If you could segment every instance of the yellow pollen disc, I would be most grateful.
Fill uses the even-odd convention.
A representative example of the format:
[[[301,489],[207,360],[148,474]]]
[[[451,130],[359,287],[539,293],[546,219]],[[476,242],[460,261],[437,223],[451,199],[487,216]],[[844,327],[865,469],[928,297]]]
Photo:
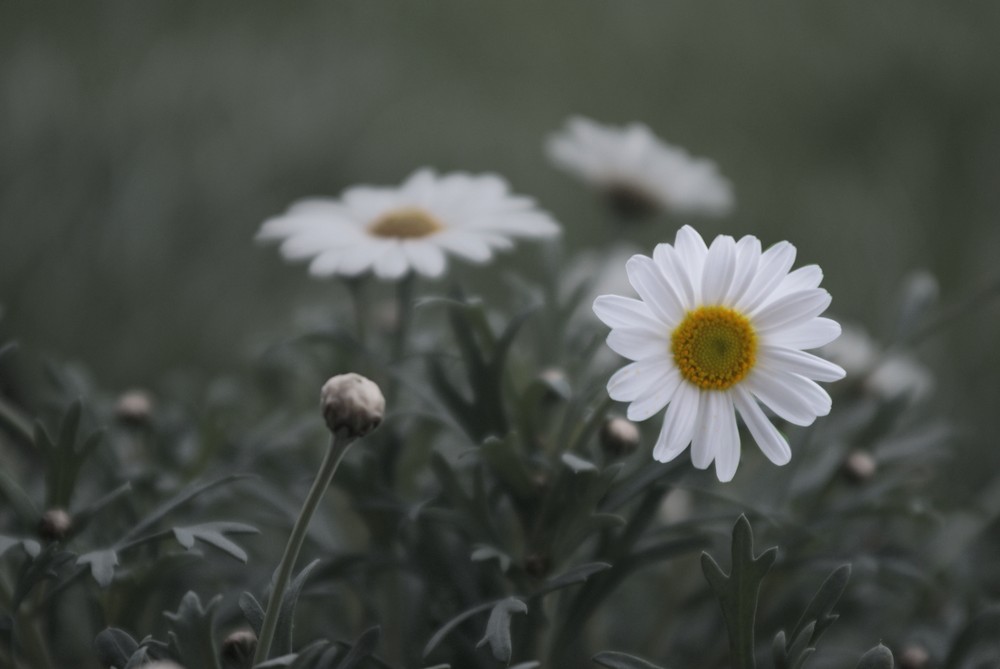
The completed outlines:
[[[671,335],[671,351],[678,369],[686,380],[705,390],[725,390],[742,380],[754,366],[756,360],[757,336],[749,320],[739,312],[723,306],[704,306],[688,312],[683,320]]]
[[[375,236],[387,238],[422,238],[433,234],[445,228],[437,219],[427,212],[417,208],[402,208],[388,212],[369,226],[369,232]]]

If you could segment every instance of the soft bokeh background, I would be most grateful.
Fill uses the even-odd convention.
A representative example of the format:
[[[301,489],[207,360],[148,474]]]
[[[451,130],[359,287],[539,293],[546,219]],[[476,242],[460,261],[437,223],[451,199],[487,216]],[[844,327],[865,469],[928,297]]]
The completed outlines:
[[[643,120],[668,140],[715,159],[737,187],[738,211],[727,220],[699,222],[701,232],[755,233],[767,243],[788,238],[800,248],[800,263],[821,263],[837,314],[886,335],[887,308],[907,272],[925,267],[939,277],[947,309],[967,298],[995,277],[1000,240],[1000,3],[924,0],[722,2],[500,1],[231,3],[119,2],[5,3],[0,12],[0,297],[3,332],[55,358],[84,361],[109,388],[153,384],[167,369],[192,368],[211,374],[246,361],[262,333],[284,335],[304,307],[344,298],[339,286],[314,281],[251,241],[261,221],[301,196],[336,193],[357,182],[395,184],[418,166],[502,172],[518,191],[533,195],[563,222],[568,252],[596,248],[615,235],[645,248],[671,238],[679,220],[642,227],[616,228],[593,195],[546,164],[541,140],[575,112],[613,123]],[[981,299],[965,317],[919,347],[939,378],[937,403],[963,427],[969,443],[995,432],[1000,316],[996,300]],[[980,454],[998,460],[990,443]]]

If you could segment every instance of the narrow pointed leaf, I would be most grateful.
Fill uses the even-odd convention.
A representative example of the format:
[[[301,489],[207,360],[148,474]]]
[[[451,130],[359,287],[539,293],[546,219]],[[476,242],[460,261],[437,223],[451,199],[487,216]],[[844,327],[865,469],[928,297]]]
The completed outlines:
[[[510,662],[513,650],[510,628],[512,614],[518,613],[526,613],[529,609],[524,602],[514,597],[510,597],[497,603],[491,612],[484,637],[478,642],[477,647],[481,647],[488,644],[495,659],[506,664]]]
[[[368,629],[358,638],[342,661],[336,665],[336,669],[355,669],[358,665],[362,661],[373,653],[379,640],[381,633],[381,629],[378,625]]]
[[[466,620],[477,614],[492,608],[498,604],[498,601],[491,601],[473,607],[459,614],[448,621],[443,625],[434,633],[425,646],[422,653],[422,657],[425,658],[433,651],[444,637],[459,625]]]
[[[604,562],[593,562],[575,566],[563,573],[549,579],[535,592],[533,593],[532,598],[536,597],[577,584],[584,583],[593,575],[612,568],[611,564]]]
[[[247,622],[251,627],[255,634],[259,636],[265,615],[265,611],[257,599],[250,592],[243,592],[239,597],[238,604]]]
[[[610,669],[663,669],[663,668],[635,656],[620,652],[609,651],[605,651],[596,654],[592,658],[593,662]]]
[[[94,651],[99,662],[105,667],[112,666],[124,669],[138,648],[138,643],[127,633],[120,629],[114,628],[107,628],[98,634],[94,641]]]

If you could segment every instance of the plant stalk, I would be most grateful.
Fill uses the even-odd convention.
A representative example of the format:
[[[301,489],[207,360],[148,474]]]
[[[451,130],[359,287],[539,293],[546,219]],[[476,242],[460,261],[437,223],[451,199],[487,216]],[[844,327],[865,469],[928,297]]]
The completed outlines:
[[[339,464],[354,438],[345,436],[342,432],[337,432],[333,436],[328,450],[294,525],[283,555],[276,571],[274,583],[267,607],[253,662],[254,666],[265,661],[268,657],[275,634],[283,598],[292,574],[311,519],[318,505],[330,483]]]

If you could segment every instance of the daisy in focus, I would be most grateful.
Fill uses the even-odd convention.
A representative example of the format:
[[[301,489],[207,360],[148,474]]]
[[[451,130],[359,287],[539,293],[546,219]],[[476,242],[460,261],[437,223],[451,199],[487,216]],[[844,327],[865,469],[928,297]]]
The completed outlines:
[[[664,143],[645,125],[636,123],[623,127],[604,126],[586,118],[574,117],[569,120],[563,130],[551,136],[546,145],[547,153],[553,163],[606,193],[613,208],[627,218],[636,218],[660,211],[694,215],[721,216],[729,212],[733,204],[732,188],[728,180],[720,174],[714,162],[708,159],[692,157],[683,149]]]
[[[740,440],[736,417],[737,411],[762,452],[776,465],[786,464],[792,455],[786,440],[765,414],[760,403],[787,422],[805,427],[830,411],[831,398],[815,381],[837,381],[845,375],[843,368],[805,351],[831,343],[842,332],[839,323],[819,315],[830,305],[830,293],[819,287],[823,272],[814,264],[790,272],[797,251],[789,242],[781,242],[763,251],[758,239],[749,235],[737,240],[721,234],[708,246],[694,229],[686,225],[678,231],[674,244],[659,244],[651,257],[635,254],[626,265],[629,280],[640,299],[607,294],[594,301],[595,314],[612,329],[607,340],[610,349],[633,361],[616,372],[606,386],[612,399],[630,403],[627,413],[629,420],[644,421],[666,407],[663,424],[653,450],[653,458],[664,463],[675,458],[690,445],[692,465],[704,470],[714,462],[719,481],[731,481],[740,460]]]
[[[560,229],[551,216],[537,207],[532,199],[511,193],[505,179],[493,174],[473,175],[458,172],[439,176],[433,170],[421,169],[414,173],[399,187],[354,186],[346,190],[340,198],[316,198],[297,201],[283,214],[265,221],[256,237],[260,240],[281,242],[280,252],[288,260],[311,260],[308,271],[317,278],[336,275],[355,276],[370,270],[381,279],[396,280],[412,271],[427,277],[439,277],[445,272],[448,253],[476,263],[488,262],[496,251],[512,248],[514,238],[545,238],[557,235]]]

